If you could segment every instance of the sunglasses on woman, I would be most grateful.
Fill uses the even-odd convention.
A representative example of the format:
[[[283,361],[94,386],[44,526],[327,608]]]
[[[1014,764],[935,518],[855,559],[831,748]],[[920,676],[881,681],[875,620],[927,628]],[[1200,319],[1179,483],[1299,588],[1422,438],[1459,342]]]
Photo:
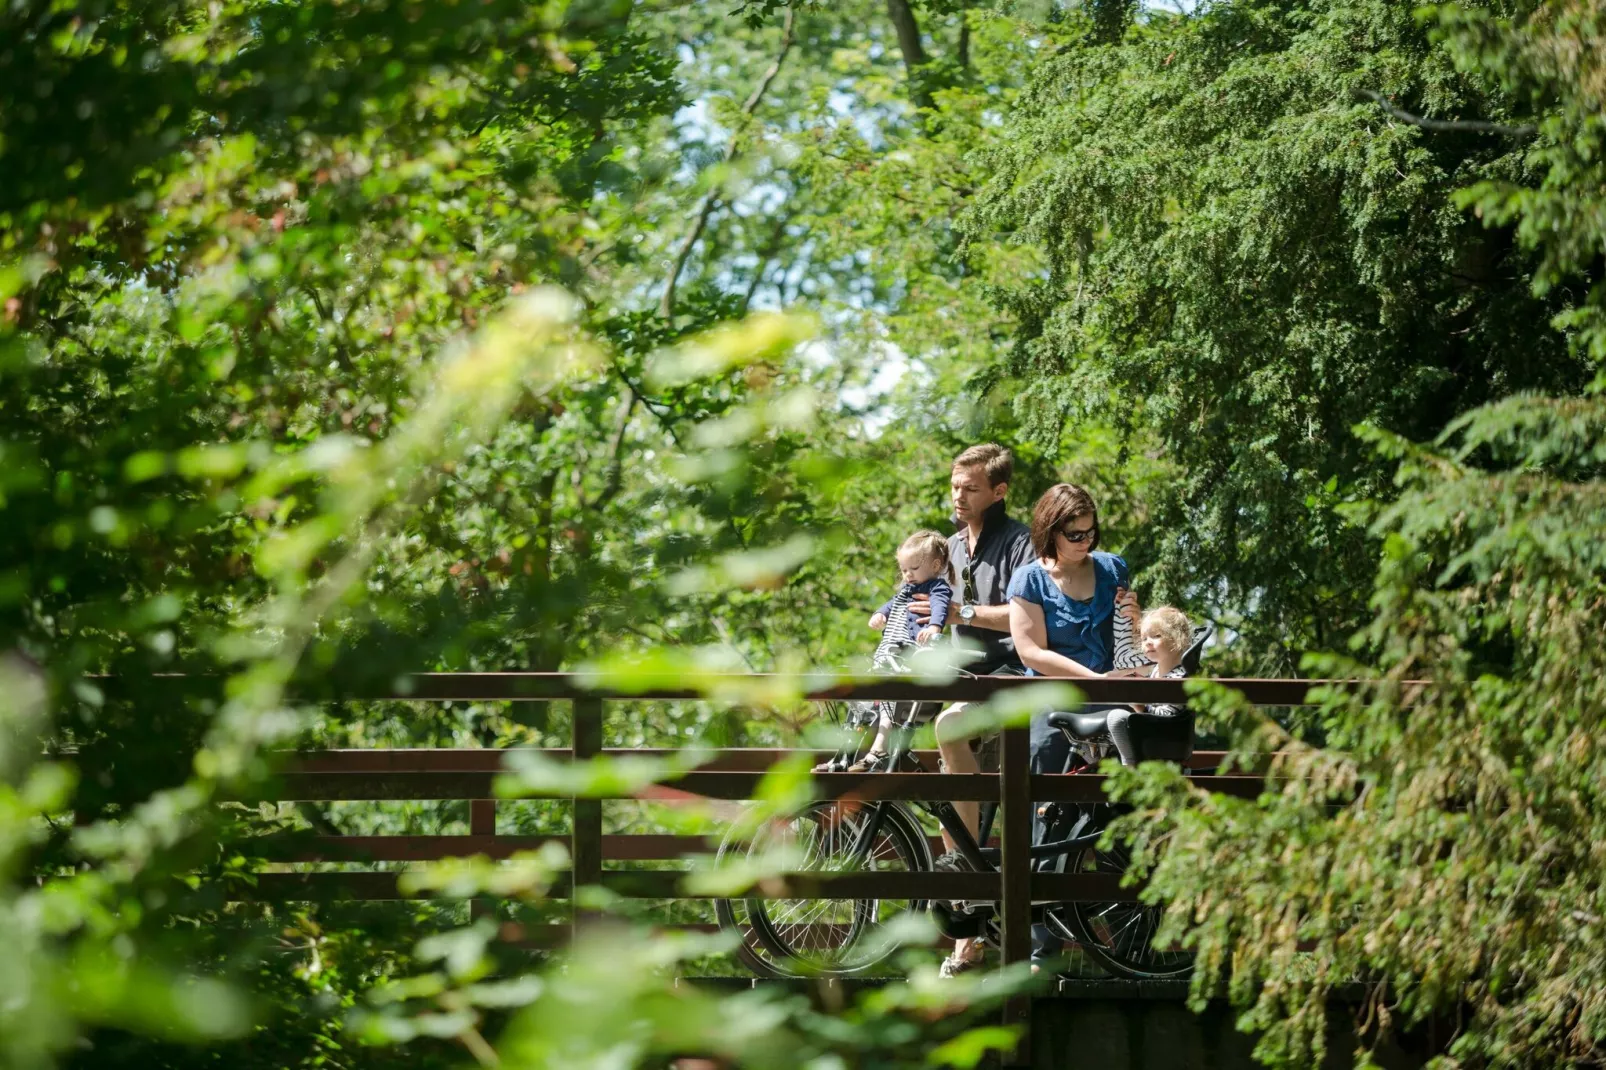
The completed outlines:
[[[1097,532],[1097,527],[1093,526],[1086,529],[1076,529],[1067,527],[1059,529],[1059,534],[1072,544],[1078,544],[1086,542],[1094,538]]]

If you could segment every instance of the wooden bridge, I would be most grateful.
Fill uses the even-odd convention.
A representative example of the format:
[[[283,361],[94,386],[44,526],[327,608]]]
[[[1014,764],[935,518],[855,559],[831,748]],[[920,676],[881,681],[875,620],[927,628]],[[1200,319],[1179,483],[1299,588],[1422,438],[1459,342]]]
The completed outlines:
[[[705,837],[689,835],[604,834],[601,798],[520,793],[525,797],[568,798],[573,811],[570,832],[556,836],[509,835],[500,830],[494,783],[512,749],[369,749],[308,752],[295,756],[266,797],[281,801],[456,800],[469,803],[468,835],[308,836],[289,841],[271,856],[279,863],[398,863],[480,855],[499,860],[557,839],[568,845],[572,869],[547,894],[567,899],[574,887],[597,886],[624,898],[667,899],[700,897],[683,883],[687,871],[642,867],[706,853],[717,846]],[[1002,958],[1007,965],[1029,958],[1032,900],[1104,902],[1134,899],[1136,892],[1103,873],[1033,873],[1029,858],[1033,801],[1101,801],[1106,777],[1098,775],[1034,775],[1029,772],[1027,728],[1003,729],[998,773],[828,773],[812,775],[814,799],[870,801],[880,799],[998,802],[1002,816],[1000,873],[915,872],[786,873],[741,891],[743,897],[802,899],[961,899],[997,901],[1002,925]],[[850,699],[981,702],[1010,689],[1044,684],[1042,678],[984,677],[933,683],[886,677],[853,679],[743,676],[699,677],[695,689],[668,680],[621,690],[602,678],[582,675],[504,672],[412,674],[381,688],[318,697],[352,700],[567,702],[573,707],[571,746],[537,753],[568,761],[674,753],[666,750],[604,748],[602,727],[608,703],[677,700],[740,703],[754,693],[800,695],[812,703]],[[607,792],[607,798],[750,799],[769,768],[796,750],[725,749],[664,787]],[[379,900],[426,896],[405,891],[396,871],[295,872],[279,867],[256,874],[252,898],[282,901]],[[1185,698],[1181,681],[1110,679],[1077,682],[1088,702],[1179,702]],[[1258,705],[1287,706],[1307,703],[1309,690],[1328,681],[1220,679]],[[1199,752],[1193,784],[1203,789],[1252,799],[1265,788],[1260,776],[1214,776],[1220,753]],[[566,925],[504,926],[504,936],[536,946],[558,944],[587,917],[576,909]],[[1152,999],[1158,992],[1175,1002],[1183,993],[1182,986],[1103,982],[1093,1000]],[[1039,1067],[1064,1065],[1041,1055],[1047,1045],[1042,1009],[1016,999],[1006,1007],[1005,1020],[1026,1027],[1035,1019]],[[1174,1065],[1243,1066],[1247,1046],[1221,1041],[1238,1054],[1224,1061],[1179,1062]],[[928,769],[936,767],[934,752],[916,752]],[[1019,1065],[1029,1064],[1030,1042],[1016,1054]],[[1067,983],[1060,997],[1076,998],[1078,983]],[[1173,1064],[1145,1056],[1140,1065],[1161,1067]],[[476,915],[494,909],[488,902],[474,903]]]

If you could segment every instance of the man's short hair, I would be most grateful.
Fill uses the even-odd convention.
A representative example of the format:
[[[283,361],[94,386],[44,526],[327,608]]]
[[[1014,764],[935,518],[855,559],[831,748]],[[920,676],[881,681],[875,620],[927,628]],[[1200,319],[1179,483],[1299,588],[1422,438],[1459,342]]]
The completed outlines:
[[[949,562],[948,539],[937,532],[930,530],[921,530],[909,536],[899,547],[898,554],[917,553],[921,554],[923,559],[928,560],[935,564],[939,573],[945,570]]]
[[[1030,529],[1034,550],[1041,559],[1057,560],[1057,545],[1054,534],[1076,519],[1089,515],[1093,521],[1093,534],[1088,544],[1089,553],[1096,548],[1099,540],[1098,519],[1096,504],[1088,491],[1074,484],[1062,483],[1052,487],[1041,496],[1034,508]]]
[[[1013,458],[1010,450],[994,443],[986,443],[969,447],[956,457],[953,462],[952,468],[977,466],[984,469],[990,486],[995,487],[1011,481],[1013,470]]]
[[[1140,631],[1140,637],[1153,632],[1179,657],[1188,650],[1192,643],[1192,629],[1190,621],[1181,610],[1169,606],[1162,606],[1150,610],[1142,616]]]

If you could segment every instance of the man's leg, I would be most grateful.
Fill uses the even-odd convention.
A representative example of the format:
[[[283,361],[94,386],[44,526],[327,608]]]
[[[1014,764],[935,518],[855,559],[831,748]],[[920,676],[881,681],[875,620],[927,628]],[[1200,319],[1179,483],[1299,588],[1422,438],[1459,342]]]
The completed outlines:
[[[934,726],[945,773],[975,773],[980,771],[968,737],[958,737],[955,724],[966,706],[960,702],[941,711],[935,720]],[[956,964],[978,961],[985,952],[980,939],[961,938],[956,940],[950,961]],[[953,802],[953,806],[958,816],[973,836],[977,833],[979,818],[979,802]],[[946,850],[953,851],[957,848],[947,829],[943,828],[941,833]]]
[[[934,724],[938,747],[945,771],[951,773],[976,773],[980,771],[968,737],[959,737],[955,727],[957,721],[966,704],[960,703],[949,706],[938,715]],[[979,802],[953,802],[956,814],[974,836],[977,832],[979,820]],[[956,849],[952,838],[944,828],[942,835],[945,846],[950,851]]]
[[[1032,774],[1064,772],[1070,753],[1070,743],[1063,731],[1048,724],[1046,711],[1033,716],[1030,726],[1030,770]],[[1032,934],[1033,939],[1032,960],[1041,960],[1058,955],[1063,949],[1063,941],[1041,923],[1033,925]],[[1041,804],[1033,802],[1033,843],[1041,843],[1044,838],[1044,820],[1036,814]]]

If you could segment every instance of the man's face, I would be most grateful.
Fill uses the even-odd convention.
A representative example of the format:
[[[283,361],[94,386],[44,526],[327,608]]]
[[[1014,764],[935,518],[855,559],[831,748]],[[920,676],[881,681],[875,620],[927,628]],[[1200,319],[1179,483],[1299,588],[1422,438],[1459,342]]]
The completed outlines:
[[[984,466],[956,466],[952,471],[951,492],[954,511],[961,523],[979,523],[987,509],[1005,497],[1008,484],[990,485]]]

